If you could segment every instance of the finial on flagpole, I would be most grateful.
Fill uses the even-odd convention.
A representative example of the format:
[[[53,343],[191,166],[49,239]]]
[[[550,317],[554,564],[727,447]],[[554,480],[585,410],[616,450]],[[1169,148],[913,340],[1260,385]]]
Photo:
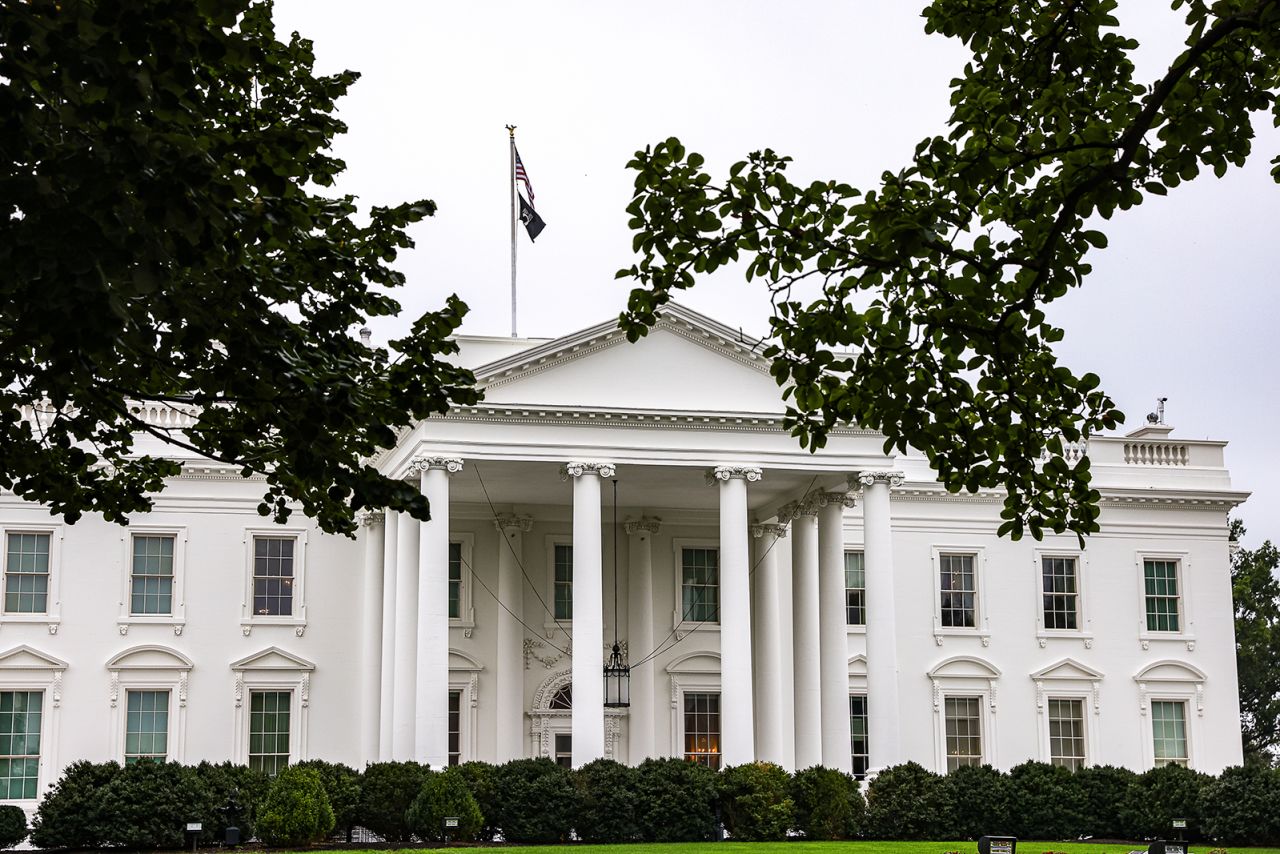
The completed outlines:
[[[504,125],[509,132],[509,135],[513,140],[516,127],[515,125],[507,124],[509,125]]]

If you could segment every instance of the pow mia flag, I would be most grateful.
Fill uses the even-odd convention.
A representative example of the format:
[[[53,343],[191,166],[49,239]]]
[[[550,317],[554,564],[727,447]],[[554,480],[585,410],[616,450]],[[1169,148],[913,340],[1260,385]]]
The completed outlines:
[[[521,195],[517,193],[519,200],[519,219],[526,229],[531,241],[536,241],[537,236],[545,229],[545,223],[530,203]]]

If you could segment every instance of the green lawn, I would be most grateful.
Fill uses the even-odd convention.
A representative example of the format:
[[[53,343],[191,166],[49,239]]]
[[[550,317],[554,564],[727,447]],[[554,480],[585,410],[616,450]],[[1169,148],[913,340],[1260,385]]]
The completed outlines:
[[[532,846],[493,846],[501,851],[516,854],[702,854],[709,851],[719,854],[944,854],[948,852],[976,854],[976,842],[945,842],[853,842],[693,843],[612,845]],[[1018,841],[1018,854],[1122,854],[1146,847],[1139,844],[1104,844]],[[1231,854],[1280,854],[1280,848],[1230,848]],[[1193,854],[1207,854],[1214,847],[1210,845],[1193,845]],[[386,854],[386,852],[368,852],[368,854]],[[366,854],[360,851],[349,854]]]

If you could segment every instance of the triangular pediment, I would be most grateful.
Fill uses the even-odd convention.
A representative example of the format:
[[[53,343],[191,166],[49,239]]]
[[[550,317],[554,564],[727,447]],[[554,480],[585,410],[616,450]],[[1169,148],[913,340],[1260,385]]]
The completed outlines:
[[[477,383],[485,388],[484,404],[579,407],[611,409],[781,414],[784,410],[780,389],[769,373],[769,364],[755,340],[684,307],[672,304],[664,308],[657,325],[638,341],[629,344],[614,319],[574,334],[555,339],[476,369]]]
[[[9,670],[65,670],[69,664],[53,656],[42,652],[24,644],[20,645],[0,654],[0,669]]]
[[[848,658],[848,676],[866,677],[867,673],[867,664],[865,655],[858,654]]]
[[[136,669],[134,670],[190,670],[193,666],[193,662],[180,652],[166,647],[155,645],[146,645],[126,649],[109,660],[107,664],[107,670]]]
[[[1030,675],[1033,680],[1079,680],[1095,681],[1103,679],[1103,674],[1070,658],[1065,658]]]
[[[281,670],[296,671],[301,670],[312,671],[316,667],[313,663],[273,646],[232,663],[231,669],[236,670],[277,671]]]

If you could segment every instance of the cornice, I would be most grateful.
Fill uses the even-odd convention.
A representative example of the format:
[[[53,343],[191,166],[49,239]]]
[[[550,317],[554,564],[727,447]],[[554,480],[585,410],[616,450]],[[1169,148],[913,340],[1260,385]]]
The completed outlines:
[[[624,427],[646,429],[664,429],[669,428],[778,433],[790,433],[783,423],[783,416],[760,413],[709,413],[700,411],[599,409],[529,405],[477,405],[455,408],[443,415],[433,416],[431,420],[513,424],[542,424]],[[880,437],[879,432],[860,428],[844,427],[831,429],[831,435]]]

